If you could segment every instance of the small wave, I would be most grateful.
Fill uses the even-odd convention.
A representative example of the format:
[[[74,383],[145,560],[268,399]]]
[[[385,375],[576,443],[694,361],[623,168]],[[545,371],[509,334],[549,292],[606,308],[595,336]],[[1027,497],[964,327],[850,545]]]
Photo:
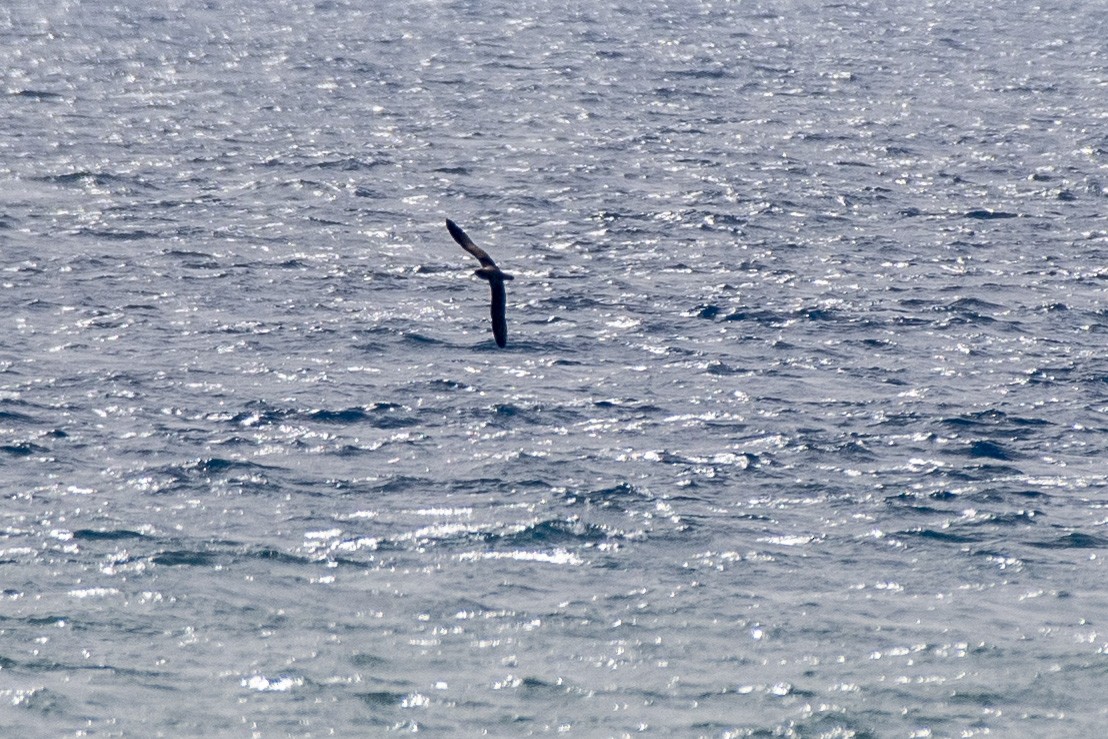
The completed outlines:
[[[62,95],[54,92],[28,89],[24,89],[10,93],[12,96],[25,98],[33,100],[44,101],[50,101],[63,99]]]
[[[137,229],[132,231],[113,229],[104,229],[82,228],[75,231],[76,235],[83,236],[89,236],[99,240],[110,241],[136,241],[161,239],[163,235],[142,229]]]
[[[402,339],[406,342],[422,345],[435,346],[441,346],[447,344],[445,341],[413,331],[407,331],[402,333]]]
[[[970,442],[966,448],[953,452],[975,459],[991,459],[1005,461],[1012,461],[1022,457],[1018,453],[1009,450],[1000,444],[989,440],[978,440]]]
[[[120,594],[119,590],[115,588],[105,587],[93,587],[91,588],[75,589],[68,592],[69,596],[77,599],[96,598],[100,598]]]
[[[1005,310],[1005,306],[978,298],[970,297],[961,297],[945,305],[943,309],[948,311],[974,314],[978,314],[982,311],[992,311],[996,312]]]
[[[692,314],[694,317],[706,319],[714,319],[720,315],[723,310],[720,306],[712,304],[705,304],[697,307],[693,309]]]
[[[941,421],[944,425],[968,427],[983,426],[997,426],[1008,424],[1019,426],[1047,426],[1051,423],[1044,419],[1011,416],[1001,411],[993,409],[989,409],[954,417],[946,418]]]
[[[923,527],[900,532],[900,536],[911,536],[943,542],[956,543],[973,543],[981,541],[982,537],[978,535],[962,534],[947,530],[939,530]]]
[[[1031,542],[1031,546],[1044,549],[1096,549],[1108,547],[1108,538],[1077,532],[1072,532],[1049,541]]]
[[[172,566],[200,566],[205,567],[215,565],[221,557],[214,552],[183,550],[170,550],[155,555],[150,559],[155,565]]]
[[[246,411],[238,413],[228,419],[233,425],[249,428],[259,427],[281,422],[287,417],[287,413],[277,410],[265,410],[263,411]]]
[[[389,163],[389,160],[385,158],[377,159],[366,159],[354,157],[344,157],[336,159],[321,161],[308,166],[326,170],[336,170],[346,172],[367,171],[383,165]]]
[[[584,522],[575,518],[570,519],[551,519],[528,525],[517,531],[506,534],[494,534],[486,537],[489,542],[515,548],[523,548],[555,544],[576,545],[601,542],[612,538],[613,534],[605,527]]]
[[[345,409],[336,411],[326,410],[315,410],[305,413],[304,417],[309,420],[337,424],[346,424],[355,423],[366,419],[369,416],[364,408],[355,407]]]
[[[13,456],[18,457],[30,456],[36,454],[42,454],[48,451],[46,448],[28,441],[21,441],[0,446],[0,452]]]
[[[493,551],[464,553],[458,556],[459,561],[492,560],[510,560],[560,565],[580,566],[585,563],[584,559],[578,555],[563,549],[556,549],[551,551]]]
[[[120,540],[138,538],[144,538],[144,534],[136,531],[124,529],[111,530],[77,529],[72,532],[73,539],[96,541],[105,541]]]
[[[288,692],[304,684],[304,678],[288,676],[283,675],[271,678],[261,675],[253,675],[240,681],[241,686],[250,690],[262,692]]]
[[[649,497],[640,492],[633,484],[624,482],[613,486],[594,490],[580,491],[567,491],[563,496],[567,506],[584,504],[601,508],[610,508],[621,511],[628,509],[632,502],[645,500]]]
[[[195,472],[213,474],[219,474],[234,468],[238,463],[232,460],[216,457],[202,458],[184,466],[183,469],[189,472]]]
[[[397,706],[408,697],[409,693],[405,693],[392,691],[369,691],[371,692],[358,693],[354,695],[371,707],[378,708]]]
[[[1019,217],[1019,214],[1005,211],[996,211],[988,209],[976,209],[965,212],[964,217],[969,219],[984,220],[1006,219]]]

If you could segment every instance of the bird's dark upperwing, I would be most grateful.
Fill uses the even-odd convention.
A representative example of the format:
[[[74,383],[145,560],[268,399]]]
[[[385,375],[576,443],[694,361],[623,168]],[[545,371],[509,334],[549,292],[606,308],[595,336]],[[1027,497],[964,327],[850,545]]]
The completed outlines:
[[[490,256],[482,249],[475,244],[459,226],[449,219],[445,219],[448,230],[453,238],[460,246],[479,260],[482,266],[498,270],[497,266]],[[503,293],[503,287],[501,284],[501,293]]]
[[[493,334],[497,345],[502,348],[506,345],[507,332],[506,313],[506,297],[503,277],[498,276],[489,278],[491,293],[491,314]]]

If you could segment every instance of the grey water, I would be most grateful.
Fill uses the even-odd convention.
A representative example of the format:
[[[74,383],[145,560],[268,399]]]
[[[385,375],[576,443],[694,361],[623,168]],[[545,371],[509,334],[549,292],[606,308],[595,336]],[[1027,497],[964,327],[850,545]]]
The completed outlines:
[[[186,0],[13,0],[0,9],[0,724],[4,736],[361,736],[417,731],[438,735],[931,737],[1099,735],[1108,718],[1108,223],[1108,10],[1102,3],[734,1]],[[507,348],[492,343],[488,287],[443,226],[452,217],[509,273]]]

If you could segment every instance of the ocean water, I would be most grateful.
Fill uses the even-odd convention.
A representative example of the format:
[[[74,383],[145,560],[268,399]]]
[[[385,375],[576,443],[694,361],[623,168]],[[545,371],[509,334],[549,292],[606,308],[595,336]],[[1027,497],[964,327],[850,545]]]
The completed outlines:
[[[855,2],[384,0],[380,2],[12,0],[0,8],[0,495],[0,728],[5,736],[361,736],[418,731],[435,735],[911,737],[1096,736],[1108,721],[1108,224],[1108,11],[1102,3]],[[454,218],[516,279],[508,285],[509,346],[497,350],[489,331],[488,288],[442,225]]]

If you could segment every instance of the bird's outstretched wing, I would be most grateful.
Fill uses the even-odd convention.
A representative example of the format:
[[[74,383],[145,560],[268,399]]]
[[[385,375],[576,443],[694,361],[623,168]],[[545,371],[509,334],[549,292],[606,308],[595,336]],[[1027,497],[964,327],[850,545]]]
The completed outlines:
[[[497,345],[502,348],[506,346],[507,332],[506,309],[506,297],[503,279],[490,279],[491,297],[491,315],[494,338]]]
[[[478,259],[483,267],[499,270],[491,257],[482,249],[475,244],[459,226],[449,219],[446,219],[446,224],[449,232],[456,242],[464,249]]]

